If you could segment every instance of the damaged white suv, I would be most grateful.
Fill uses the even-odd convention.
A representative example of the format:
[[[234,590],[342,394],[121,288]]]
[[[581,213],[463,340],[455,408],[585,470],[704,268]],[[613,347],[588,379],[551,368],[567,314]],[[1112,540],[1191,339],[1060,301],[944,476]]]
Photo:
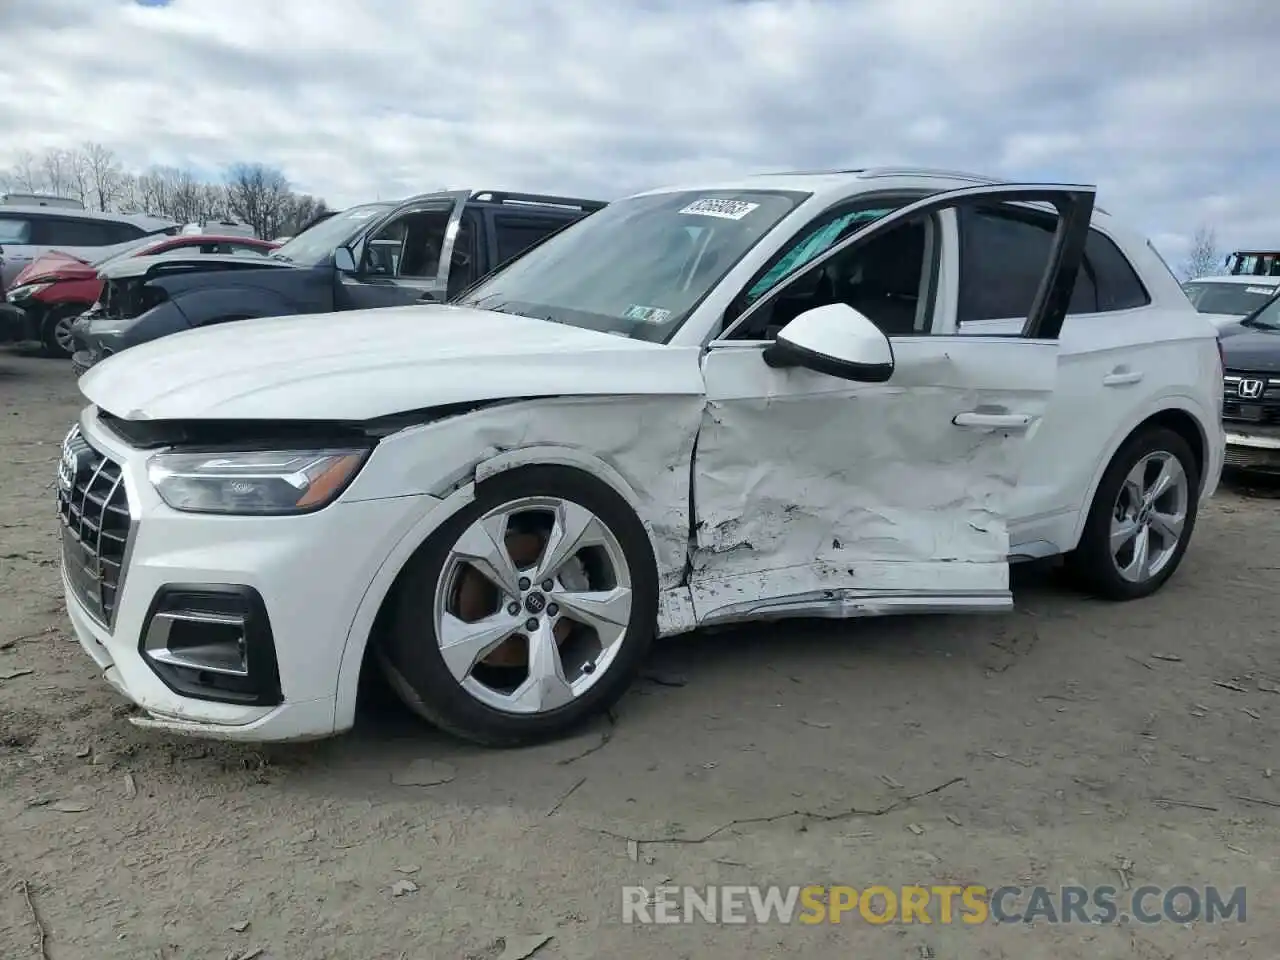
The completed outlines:
[[[442,727],[485,744],[513,744],[553,736],[617,700],[634,676],[653,637],[746,618],[1008,610],[1010,560],[1064,554],[1097,595],[1126,600],[1156,591],[1176,569],[1222,464],[1222,373],[1214,327],[1193,309],[1153,248],[1094,208],[1092,187],[1009,184],[957,173],[879,169],[770,176],[646,193],[618,201],[538,245],[446,306],[428,305],[242,322],[163,338],[108,359],[79,382],[90,404],[65,442],[58,487],[68,611],[81,643],[152,727],[224,738],[272,740],[327,736],[352,726],[362,665],[377,663],[409,705]]]

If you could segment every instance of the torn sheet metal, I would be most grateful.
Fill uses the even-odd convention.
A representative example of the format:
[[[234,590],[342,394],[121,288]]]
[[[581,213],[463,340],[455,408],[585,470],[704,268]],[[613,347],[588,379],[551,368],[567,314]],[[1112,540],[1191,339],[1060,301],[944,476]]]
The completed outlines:
[[[699,620],[718,608],[815,591],[850,589],[866,594],[909,591],[933,596],[958,592],[1000,592],[1007,589],[1007,502],[1015,486],[1027,433],[961,428],[952,422],[957,414],[984,409],[1030,414],[1035,424],[1045,411],[1056,373],[1056,346],[1018,340],[920,338],[895,342],[896,373],[889,384],[861,384],[793,369],[773,370],[759,361],[758,346],[712,350],[703,364],[709,399],[698,441],[695,480],[695,538],[690,586]]]
[[[621,477],[634,494],[636,512],[652,534],[661,589],[681,584],[686,567],[690,524],[690,459],[704,404],[701,395],[665,397],[592,397],[539,400],[496,407],[410,429],[383,440],[374,456],[404,462],[403,473],[377,471],[388,480],[387,490],[441,494],[474,478],[477,466],[493,458],[537,446],[542,463],[548,446],[565,451],[564,460],[600,475],[594,464],[602,463]],[[423,448],[436,452],[430,459],[421,458]],[[518,464],[519,457],[505,456],[504,460]]]

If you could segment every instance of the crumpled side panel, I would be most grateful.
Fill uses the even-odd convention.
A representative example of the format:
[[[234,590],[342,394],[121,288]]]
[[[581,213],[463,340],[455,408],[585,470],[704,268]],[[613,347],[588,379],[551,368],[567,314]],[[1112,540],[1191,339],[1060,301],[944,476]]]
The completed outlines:
[[[477,465],[496,456],[534,447],[555,447],[581,456],[584,465],[598,459],[617,472],[635,493],[637,514],[652,533],[661,588],[669,588],[682,582],[687,562],[690,521],[690,459],[704,404],[701,396],[666,397],[570,398],[531,401],[487,409],[410,430],[384,440],[375,456],[404,459],[404,474],[388,480],[388,489],[438,494],[473,479]],[[438,451],[438,455],[423,460],[423,449]]]
[[[953,408],[964,403],[953,391],[934,390],[931,396],[917,390],[907,402],[895,392],[872,399],[837,395],[709,404],[699,442],[696,493],[698,512],[696,568],[723,565],[736,573],[828,558],[838,563],[845,544],[856,548],[860,559],[901,560],[1002,560],[1007,553],[1007,534],[999,505],[1016,484],[1016,469],[1000,446],[950,425]],[[849,422],[850,405],[858,404],[857,426]],[[752,450],[752,459],[743,463],[742,450]],[[930,450],[927,460],[919,458],[919,450]]]
[[[881,586],[893,564],[1004,564],[1008,550],[1006,506],[1017,482],[1024,437],[956,427],[955,414],[984,407],[1041,415],[1051,392],[1056,358],[1052,348],[1014,350],[1038,345],[1009,341],[1009,347],[987,340],[981,354],[964,344],[926,343],[915,351],[900,348],[893,385],[845,383],[795,370],[770,371],[744,351],[709,354],[706,372],[710,394],[697,449],[694,581],[704,581],[786,569],[789,575],[759,581],[764,594],[788,582],[788,590]],[[994,361],[1024,361],[1024,370],[994,369]]]

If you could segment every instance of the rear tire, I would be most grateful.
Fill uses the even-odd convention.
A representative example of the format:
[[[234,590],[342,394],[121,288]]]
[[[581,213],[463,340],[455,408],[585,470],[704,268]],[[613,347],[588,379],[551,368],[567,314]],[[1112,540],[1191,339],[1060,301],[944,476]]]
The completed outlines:
[[[1098,485],[1078,547],[1066,556],[1066,569],[1078,585],[1109,601],[1127,601],[1148,596],[1160,589],[1179,567],[1195,527],[1201,484],[1200,470],[1189,444],[1178,434],[1164,427],[1149,427],[1129,439],[1116,453]],[[1167,481],[1162,492],[1158,485]]]
[[[434,532],[404,567],[391,600],[391,616],[377,652],[392,686],[412,710],[453,735],[487,746],[515,746],[554,739],[607,710],[622,696],[639,670],[656,630],[658,585],[655,559],[647,531],[626,500],[609,486],[582,471],[558,466],[532,466],[500,474],[478,487],[476,499]]]
[[[50,358],[67,359],[73,355],[74,347],[71,337],[71,325],[88,307],[80,304],[64,304],[51,309],[44,319],[41,329],[41,340],[44,354]]]

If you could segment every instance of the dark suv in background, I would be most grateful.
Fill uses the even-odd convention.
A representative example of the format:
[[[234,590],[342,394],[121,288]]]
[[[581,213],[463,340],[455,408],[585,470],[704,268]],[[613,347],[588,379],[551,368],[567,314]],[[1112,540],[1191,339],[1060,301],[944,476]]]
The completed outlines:
[[[343,210],[298,234],[266,258],[207,256],[135,257],[104,268],[104,290],[99,302],[75,324],[73,366],[77,376],[108,355],[183,330],[242,319],[393,306],[423,301],[445,301],[545,237],[605,206],[604,201],[492,191],[454,191],[422,195],[397,203],[371,203]]]
[[[1226,436],[1225,467],[1280,475],[1280,287],[1271,299],[1238,322],[1220,328],[1219,333],[1224,369],[1223,422]]]

